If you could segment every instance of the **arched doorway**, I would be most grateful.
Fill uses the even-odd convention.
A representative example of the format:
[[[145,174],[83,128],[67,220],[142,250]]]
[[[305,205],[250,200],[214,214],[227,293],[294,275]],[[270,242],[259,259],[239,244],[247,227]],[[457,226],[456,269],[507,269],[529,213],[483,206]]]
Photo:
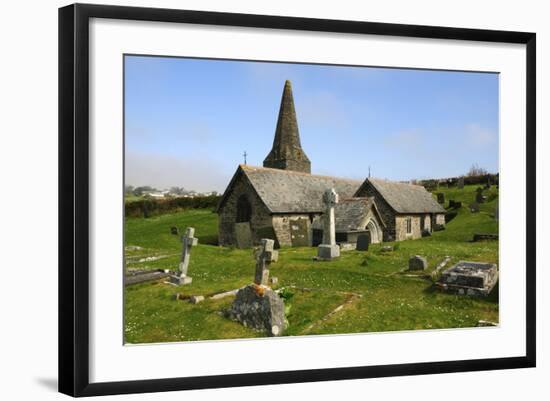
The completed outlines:
[[[237,205],[236,222],[238,223],[249,222],[251,218],[252,208],[247,196],[243,194],[239,197],[237,201]]]
[[[375,220],[371,218],[367,224],[365,228],[365,229],[369,231],[370,235],[371,243],[378,243],[382,242],[382,232],[378,224]]]

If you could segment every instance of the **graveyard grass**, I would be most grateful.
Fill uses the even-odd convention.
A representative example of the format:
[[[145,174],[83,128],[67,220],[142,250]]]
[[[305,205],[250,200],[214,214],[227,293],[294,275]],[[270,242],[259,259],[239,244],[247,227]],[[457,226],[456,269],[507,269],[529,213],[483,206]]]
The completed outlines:
[[[434,289],[433,283],[427,276],[447,254],[451,259],[446,268],[460,260],[480,261],[498,263],[498,241],[471,242],[474,233],[498,233],[498,224],[493,216],[498,199],[498,189],[494,186],[483,193],[488,196],[488,202],[481,204],[479,213],[471,213],[467,206],[475,199],[475,185],[463,188],[440,188],[436,192],[444,192],[447,206],[449,199],[462,202],[462,207],[444,230],[422,239],[399,242],[393,252],[381,252],[381,245],[371,245],[368,252],[350,251],[342,252],[339,260],[330,262],[315,262],[316,248],[281,248],[278,262],[271,265],[270,276],[279,278],[275,288],[287,287],[293,294],[287,319],[290,324],[284,335],[326,334],[473,327],[477,326],[479,320],[499,322],[498,283],[488,298],[472,298],[444,293]],[[255,267],[252,251],[217,247],[217,215],[209,210],[188,210],[182,212],[147,218],[127,218],[125,226],[125,244],[143,248],[126,252],[126,268],[149,269],[177,269],[181,246],[178,238],[170,233],[170,226],[178,226],[182,232],[188,226],[195,226],[195,236],[199,238],[199,246],[193,247],[188,274],[194,279],[191,285],[175,287],[159,281],[130,286],[125,288],[125,343],[142,343],[260,337],[264,335],[225,318],[221,312],[231,306],[234,295],[217,300],[208,299],[196,305],[174,298],[177,292],[187,295],[207,295],[236,289],[253,282]],[[427,257],[430,269],[423,272],[405,272],[409,257],[417,254]],[[341,305],[345,305],[337,313],[330,313]],[[161,258],[144,261],[151,256]]]

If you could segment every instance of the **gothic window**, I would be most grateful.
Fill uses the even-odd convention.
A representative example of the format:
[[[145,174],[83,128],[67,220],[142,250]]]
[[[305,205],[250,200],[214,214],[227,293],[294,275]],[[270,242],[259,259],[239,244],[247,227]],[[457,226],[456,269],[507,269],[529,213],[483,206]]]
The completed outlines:
[[[237,223],[244,222],[249,222],[251,217],[251,205],[246,195],[242,195],[238,198],[237,205],[237,212],[236,221]]]

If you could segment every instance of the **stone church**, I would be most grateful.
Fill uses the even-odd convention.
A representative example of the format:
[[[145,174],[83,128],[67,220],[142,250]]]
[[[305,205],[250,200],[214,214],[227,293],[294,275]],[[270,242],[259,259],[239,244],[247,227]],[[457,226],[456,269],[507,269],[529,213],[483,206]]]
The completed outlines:
[[[290,81],[285,81],[272,149],[263,162],[263,167],[239,165],[224,193],[217,208],[219,219],[219,245],[226,246],[249,247],[258,243],[261,238],[269,238],[275,240],[277,246],[311,246],[320,243],[322,236],[321,222],[323,211],[322,195],[327,189],[334,188],[341,199],[335,209],[337,242],[355,243],[359,234],[368,232],[372,242],[412,239],[421,237],[423,230],[433,231],[437,224],[444,225],[444,210],[422,186],[406,184],[368,178],[364,182],[343,178],[311,174],[311,162],[302,148]]]

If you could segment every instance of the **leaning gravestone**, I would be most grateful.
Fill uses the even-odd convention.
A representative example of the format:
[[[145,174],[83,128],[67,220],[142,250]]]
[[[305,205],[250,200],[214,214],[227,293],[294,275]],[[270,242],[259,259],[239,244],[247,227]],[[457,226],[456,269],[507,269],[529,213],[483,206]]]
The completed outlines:
[[[322,199],[325,206],[325,212],[323,216],[323,242],[318,247],[317,260],[331,260],[340,256],[340,247],[336,244],[335,223],[335,218],[334,207],[338,202],[339,196],[333,188],[325,192]]]
[[[235,232],[236,244],[237,248],[242,248],[240,249],[248,248],[252,248],[252,235],[250,226],[250,222],[245,222],[241,223],[235,223]]]
[[[370,237],[370,233],[366,232],[368,233],[358,235],[357,241],[356,250],[361,251],[368,251],[369,246],[371,241]]]
[[[458,181],[457,187],[459,188],[457,189],[464,189],[464,177],[460,177]]]
[[[170,277],[170,283],[177,285],[183,285],[192,283],[192,278],[187,275],[190,260],[191,252],[191,248],[198,244],[198,239],[194,237],[194,227],[188,227],[184,236],[181,237],[182,245],[182,249],[181,260],[179,266],[179,270],[178,275],[174,275]]]
[[[414,255],[416,256],[410,258],[409,261],[409,271],[425,270],[428,266],[428,263],[426,258],[418,255]]]
[[[269,277],[269,267],[272,262],[276,262],[278,259],[278,251],[274,250],[274,241],[270,239],[262,239],[261,241],[262,245],[260,249],[256,254],[256,261],[255,284],[260,285],[268,285]]]
[[[283,299],[267,285],[269,281],[269,264],[277,260],[278,252],[273,249],[274,245],[274,241],[270,239],[262,239],[262,247],[256,254],[256,261],[255,282],[242,288],[238,291],[235,299],[231,307],[226,313],[228,317],[241,323],[246,327],[266,332],[269,336],[281,336],[285,327],[285,309]]]
[[[437,195],[437,202],[441,204],[444,204],[445,202],[445,194],[440,192],[440,193],[435,194]]]

